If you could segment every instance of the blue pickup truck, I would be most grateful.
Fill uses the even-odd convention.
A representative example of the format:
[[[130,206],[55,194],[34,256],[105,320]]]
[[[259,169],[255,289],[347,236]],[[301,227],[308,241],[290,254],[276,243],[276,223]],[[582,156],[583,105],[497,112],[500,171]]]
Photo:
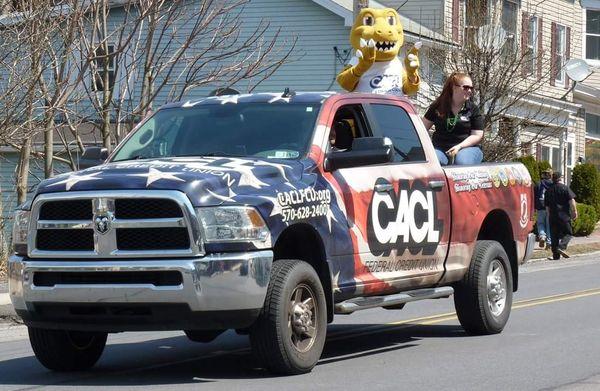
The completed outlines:
[[[102,165],[44,180],[38,187],[34,198],[16,212],[13,235],[14,253],[9,260],[9,291],[15,309],[28,327],[31,344],[38,359],[45,367],[58,371],[81,370],[93,366],[102,354],[108,333],[141,330],[183,330],[192,341],[208,342],[229,328],[249,334],[252,348],[265,367],[276,373],[295,374],[309,372],[319,360],[326,338],[327,324],[337,315],[369,308],[401,309],[409,301],[454,296],[458,317],[465,330],[472,334],[500,333],[509,318],[513,292],[518,288],[518,265],[528,259],[533,247],[531,178],[522,164],[494,164],[441,168],[426,131],[410,102],[400,97],[333,93],[236,94],[166,105],[137,126]]]

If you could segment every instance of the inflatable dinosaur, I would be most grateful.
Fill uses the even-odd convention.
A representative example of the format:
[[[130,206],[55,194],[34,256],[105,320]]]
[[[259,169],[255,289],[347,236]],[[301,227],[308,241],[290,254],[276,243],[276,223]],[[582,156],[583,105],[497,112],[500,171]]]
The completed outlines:
[[[394,9],[388,8],[381,9],[363,8],[359,14],[353,25],[350,35],[351,44],[355,51],[355,55],[348,66],[337,76],[337,80],[341,87],[348,91],[398,95],[412,95],[417,93],[420,84],[418,51],[421,45],[419,41],[408,53],[403,64],[397,56],[404,42],[404,36],[398,13]]]

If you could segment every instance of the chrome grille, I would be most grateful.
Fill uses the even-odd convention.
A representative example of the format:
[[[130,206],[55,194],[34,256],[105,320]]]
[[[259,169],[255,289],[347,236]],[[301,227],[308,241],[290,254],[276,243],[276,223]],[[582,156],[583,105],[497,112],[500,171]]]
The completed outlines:
[[[37,258],[71,258],[100,257],[104,258],[133,257],[193,256],[203,254],[199,234],[200,230],[191,204],[184,194],[176,191],[147,190],[138,192],[126,191],[110,191],[43,194],[37,197],[32,207],[32,233],[29,237],[29,256]]]

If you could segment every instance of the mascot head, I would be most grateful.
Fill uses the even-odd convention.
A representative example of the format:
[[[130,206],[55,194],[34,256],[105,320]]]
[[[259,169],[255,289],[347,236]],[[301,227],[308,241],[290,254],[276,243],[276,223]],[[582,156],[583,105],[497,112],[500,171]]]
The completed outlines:
[[[376,61],[387,61],[391,60],[397,56],[401,47],[404,42],[404,37],[403,30],[398,13],[394,9],[388,8],[379,9],[363,8],[360,12],[352,28],[350,38],[351,43],[354,49],[360,49],[360,39],[367,41],[373,39],[376,44]]]

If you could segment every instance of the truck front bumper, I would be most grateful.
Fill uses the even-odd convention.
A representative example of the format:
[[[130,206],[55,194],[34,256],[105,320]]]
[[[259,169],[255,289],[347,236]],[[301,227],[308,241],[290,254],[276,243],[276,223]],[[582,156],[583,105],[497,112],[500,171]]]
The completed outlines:
[[[106,331],[110,332],[140,330],[215,329],[244,328],[252,324],[263,307],[273,259],[272,251],[207,255],[202,258],[104,261],[100,260],[44,260],[13,256],[9,260],[9,293],[17,314],[30,326],[61,329]]]

